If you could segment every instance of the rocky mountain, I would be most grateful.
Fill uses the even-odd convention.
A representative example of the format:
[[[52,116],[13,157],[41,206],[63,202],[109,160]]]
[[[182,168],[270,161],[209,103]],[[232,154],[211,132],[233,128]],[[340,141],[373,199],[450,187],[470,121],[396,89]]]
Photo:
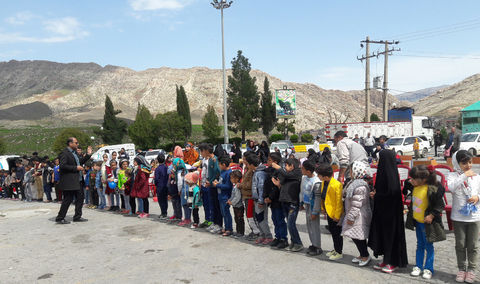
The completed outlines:
[[[44,61],[12,61],[0,63],[0,119],[9,119],[12,113],[12,107],[16,107],[16,115],[10,119],[18,119],[18,115],[27,119],[43,120],[46,124],[52,121],[63,123],[89,123],[101,121],[103,117],[105,95],[110,96],[116,108],[122,110],[121,117],[128,119],[134,119],[138,103],[144,104],[154,113],[176,110],[176,100],[175,85],[183,85],[187,94],[194,123],[201,123],[201,118],[206,111],[207,105],[212,104],[217,109],[219,117],[223,114],[222,100],[222,79],[221,70],[198,67],[186,69],[175,69],[166,67],[136,71],[127,68],[107,65],[103,67],[94,63],[72,63],[66,64]],[[251,75],[256,77],[259,91],[263,90],[264,77],[268,77],[272,89],[279,89],[286,85],[297,90],[297,108],[296,127],[300,130],[316,130],[333,120],[363,121],[364,112],[364,91],[353,91],[325,90],[314,84],[285,82],[259,70],[252,70]],[[371,103],[372,112],[381,114],[382,96],[380,92],[373,91]],[[390,102],[399,104],[395,97],[390,96]],[[39,112],[43,115],[32,117],[31,112]],[[44,109],[47,105],[51,113]]]
[[[459,116],[459,111],[464,108],[480,100],[480,73],[467,78],[462,81],[441,90],[429,96],[418,101],[415,105],[415,110],[418,115],[425,115],[446,118],[455,118]]]
[[[415,102],[419,100],[429,96],[449,86],[447,85],[443,85],[441,86],[433,87],[419,90],[411,92],[402,93],[394,96],[396,97],[396,98],[402,101]]]

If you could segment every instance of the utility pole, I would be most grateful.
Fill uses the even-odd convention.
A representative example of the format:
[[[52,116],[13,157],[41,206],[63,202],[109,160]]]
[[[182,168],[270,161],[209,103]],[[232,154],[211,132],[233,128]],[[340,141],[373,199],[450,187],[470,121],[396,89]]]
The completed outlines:
[[[226,86],[226,75],[225,62],[224,39],[224,15],[223,10],[230,7],[233,1],[228,2],[228,4],[226,0],[215,0],[210,4],[215,8],[221,10],[221,23],[222,45],[222,60],[223,82],[223,98],[224,112],[223,116],[224,120],[224,143],[227,144],[229,143],[228,130],[227,103]]]
[[[384,71],[383,94],[383,120],[386,121],[388,120],[388,55],[392,52],[396,51],[400,51],[400,49],[389,49],[389,44],[399,44],[399,41],[371,41],[367,35],[366,41],[361,41],[361,48],[365,42],[366,46],[366,55],[363,57],[357,59],[361,61],[366,60],[366,78],[365,82],[366,104],[366,116],[368,116],[366,121],[369,122],[370,120],[370,84],[369,80],[370,74],[370,67],[369,58],[373,57],[377,57],[381,55],[385,55],[384,66]],[[379,52],[369,55],[369,43],[380,44],[385,44],[385,52]]]

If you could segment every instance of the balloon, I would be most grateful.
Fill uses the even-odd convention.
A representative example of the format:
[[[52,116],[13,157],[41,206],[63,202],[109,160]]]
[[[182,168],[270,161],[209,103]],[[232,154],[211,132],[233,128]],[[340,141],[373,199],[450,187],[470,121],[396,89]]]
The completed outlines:
[[[108,184],[108,185],[111,189],[115,189],[117,187],[117,183],[116,183],[112,181],[111,180]]]

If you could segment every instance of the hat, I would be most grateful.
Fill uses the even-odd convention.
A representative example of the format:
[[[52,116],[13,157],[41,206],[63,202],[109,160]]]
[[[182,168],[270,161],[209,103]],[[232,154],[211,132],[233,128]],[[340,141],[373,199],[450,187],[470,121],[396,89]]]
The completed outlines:
[[[188,173],[185,177],[185,180],[186,182],[195,184],[198,183],[199,177],[199,173],[197,172],[190,172],[192,173]]]

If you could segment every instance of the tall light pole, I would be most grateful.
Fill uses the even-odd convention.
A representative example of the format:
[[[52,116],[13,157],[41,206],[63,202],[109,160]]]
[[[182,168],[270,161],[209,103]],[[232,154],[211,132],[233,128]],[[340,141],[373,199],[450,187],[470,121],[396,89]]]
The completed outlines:
[[[224,143],[227,144],[229,143],[228,130],[227,107],[226,81],[225,57],[224,44],[224,21],[223,10],[230,7],[233,2],[234,1],[229,1],[228,4],[226,0],[212,0],[214,1],[210,3],[214,8],[219,9],[221,12],[221,22],[222,44],[222,59],[223,81],[223,96],[224,112],[223,117],[224,115]]]

